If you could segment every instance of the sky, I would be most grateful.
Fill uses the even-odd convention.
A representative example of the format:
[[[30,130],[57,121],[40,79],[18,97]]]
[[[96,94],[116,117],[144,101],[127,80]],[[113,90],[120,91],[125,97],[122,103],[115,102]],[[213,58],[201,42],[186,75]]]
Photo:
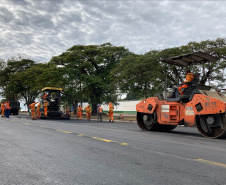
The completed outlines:
[[[6,59],[17,56],[25,56],[37,62],[48,62],[53,56],[57,56],[71,47],[75,45],[98,45],[109,42],[115,46],[122,46],[137,54],[143,54],[154,49],[162,49],[184,45],[191,41],[199,42],[205,40],[214,40],[218,38],[225,38],[226,30],[226,1],[211,0],[207,1],[203,0],[160,0],[156,1],[152,0],[0,0],[0,59]]]

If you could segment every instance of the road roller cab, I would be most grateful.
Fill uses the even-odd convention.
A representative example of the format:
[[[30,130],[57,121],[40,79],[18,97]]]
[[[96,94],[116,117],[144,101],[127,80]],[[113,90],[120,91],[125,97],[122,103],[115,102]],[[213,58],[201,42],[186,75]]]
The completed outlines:
[[[67,119],[70,119],[70,116],[69,116],[65,113],[60,110],[61,96],[61,92],[64,90],[61,88],[50,87],[46,87],[41,90],[42,92],[41,99],[42,97],[41,104],[41,117],[42,119],[47,118]],[[45,108],[47,109],[47,113],[45,113]]]
[[[137,104],[136,108],[137,112],[137,122],[139,127],[144,130],[155,131],[169,131],[175,129],[179,125],[183,125],[189,127],[196,125],[197,129],[204,137],[215,138],[225,137],[226,133],[226,120],[225,116],[226,106],[226,97],[222,93],[218,92],[214,92],[208,91],[212,88],[209,86],[199,84],[199,75],[194,73],[194,77],[189,84],[187,88],[182,89],[184,95],[180,95],[178,89],[178,85],[173,84],[169,86],[171,91],[157,94],[153,97],[144,100]],[[189,65],[194,65],[202,63],[211,62],[217,61],[217,58],[202,52],[196,52],[188,54],[169,58],[162,60],[164,62],[175,65],[187,67]]]

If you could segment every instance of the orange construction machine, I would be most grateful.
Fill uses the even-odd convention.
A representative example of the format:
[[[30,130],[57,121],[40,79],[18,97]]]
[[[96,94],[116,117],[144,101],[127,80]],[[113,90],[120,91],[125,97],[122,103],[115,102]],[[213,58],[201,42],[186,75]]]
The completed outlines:
[[[65,113],[60,110],[61,96],[61,94],[63,90],[62,88],[50,87],[46,87],[41,90],[42,92],[41,108],[40,113],[41,111],[41,119],[70,119],[70,113],[69,115],[67,110],[66,113]]]
[[[212,88],[210,86],[200,85],[198,75],[194,75],[194,78],[188,83],[188,87],[182,88],[183,96],[179,93],[177,85],[169,85],[173,92],[169,92],[161,94],[157,94],[153,97],[146,99],[142,101],[136,105],[137,115],[137,123],[140,128],[144,130],[153,131],[169,131],[175,129],[179,125],[183,125],[187,127],[191,127],[195,125],[200,133],[205,137],[212,138],[221,138],[226,136],[226,97],[220,92],[216,92],[208,91]],[[209,62],[214,62],[218,59],[206,53],[200,52],[192,53],[165,59],[162,61],[171,64],[181,66],[185,66],[199,64]]]

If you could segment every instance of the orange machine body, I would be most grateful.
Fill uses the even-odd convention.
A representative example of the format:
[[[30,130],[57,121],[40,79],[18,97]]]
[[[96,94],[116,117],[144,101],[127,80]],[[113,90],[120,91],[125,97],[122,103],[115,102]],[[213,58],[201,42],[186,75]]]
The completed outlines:
[[[224,113],[226,110],[226,103],[219,100],[215,98],[203,95],[204,94],[195,94],[190,102],[186,103],[176,102],[168,102],[165,100],[160,100],[156,97],[152,97],[144,100],[137,104],[136,108],[137,112],[145,113],[149,114],[153,114],[155,110],[157,117],[157,121],[159,124],[166,125],[180,125],[182,122],[184,126],[192,127],[195,123],[195,120],[197,115],[215,114]]]

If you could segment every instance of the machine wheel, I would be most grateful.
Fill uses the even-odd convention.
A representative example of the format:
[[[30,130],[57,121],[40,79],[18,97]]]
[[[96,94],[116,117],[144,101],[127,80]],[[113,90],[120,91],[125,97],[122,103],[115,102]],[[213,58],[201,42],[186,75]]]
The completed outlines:
[[[167,132],[172,130],[176,128],[178,126],[176,125],[160,125],[157,121],[157,116],[155,111],[153,114],[148,114],[137,112],[137,123],[139,127],[143,130],[152,131],[158,131]]]
[[[155,111],[153,114],[148,114],[137,112],[137,123],[139,127],[143,130],[154,131],[152,130],[157,130],[158,124],[156,121],[156,115]]]
[[[226,136],[226,114],[210,114],[208,115],[201,115],[197,117],[196,118],[196,125],[198,130],[204,137],[211,138],[222,138]]]

